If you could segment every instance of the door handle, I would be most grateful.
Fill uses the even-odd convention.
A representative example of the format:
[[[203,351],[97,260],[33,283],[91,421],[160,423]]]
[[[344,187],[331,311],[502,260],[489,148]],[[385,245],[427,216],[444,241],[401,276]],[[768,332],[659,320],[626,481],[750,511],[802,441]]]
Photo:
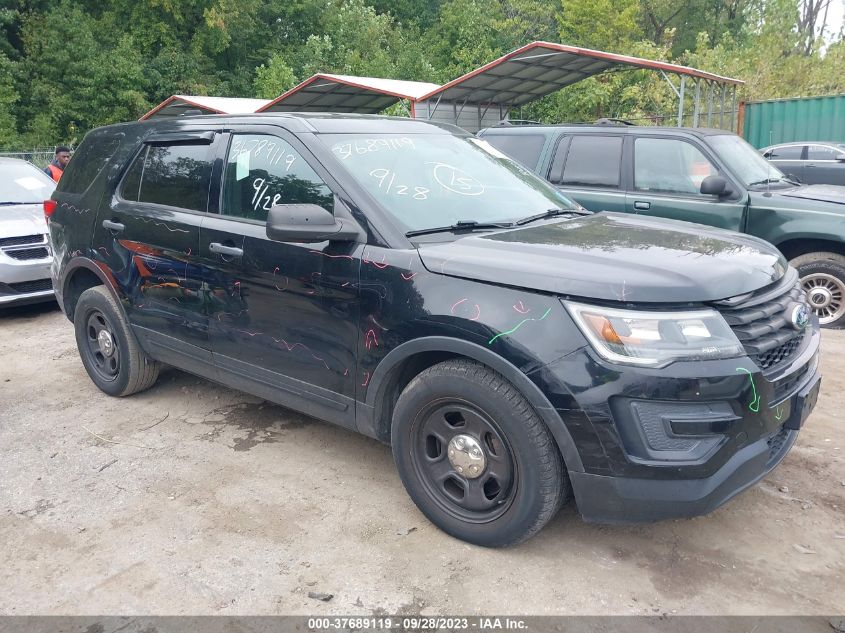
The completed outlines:
[[[211,252],[225,256],[232,257],[243,257],[243,250],[237,247],[224,245],[224,244],[214,242],[209,244],[209,248]]]
[[[635,201],[633,205],[635,209],[640,210],[649,210],[650,208],[650,202],[644,201]]]
[[[125,225],[122,223],[115,222],[108,220],[104,220],[102,223],[103,228],[118,233],[125,231]]]

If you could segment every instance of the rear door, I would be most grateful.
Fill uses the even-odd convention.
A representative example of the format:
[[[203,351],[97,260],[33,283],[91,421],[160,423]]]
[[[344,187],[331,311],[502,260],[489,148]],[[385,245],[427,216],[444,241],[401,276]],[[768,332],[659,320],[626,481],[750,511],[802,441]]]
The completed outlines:
[[[539,168],[541,156],[547,141],[547,134],[539,133],[519,133],[501,134],[490,133],[484,134],[482,138],[501,151],[535,173]]]
[[[631,213],[656,216],[699,223],[737,231],[741,231],[748,194],[731,180],[730,176],[718,168],[716,162],[700,147],[687,140],[671,137],[641,136],[633,139],[633,181],[627,195],[626,210]],[[734,194],[727,197],[700,194],[701,182],[710,175],[721,175],[731,182]]]
[[[803,182],[807,184],[822,184],[845,185],[845,162],[838,161],[836,157],[845,155],[845,148],[838,148],[828,145],[810,144],[807,149],[807,158],[805,165]]]
[[[591,211],[610,211],[625,212],[626,202],[622,171],[623,135],[614,135],[586,134],[561,137],[556,146],[547,178],[559,189],[569,197]]]
[[[313,203],[334,211],[336,184],[293,135],[272,126],[254,126],[232,131],[224,162],[219,216],[208,218],[201,228],[200,253],[206,268],[215,274],[206,280],[213,300],[209,303],[212,344],[215,366],[236,386],[336,423],[354,427],[354,402],[358,332],[357,327],[360,259],[355,255],[355,243],[286,243],[270,240],[266,234],[266,218],[274,204]]]
[[[97,219],[94,247],[104,270],[123,291],[128,299],[126,314],[143,346],[161,360],[182,364],[180,358],[186,356],[207,362],[211,361],[205,291],[198,263],[199,229],[207,210],[215,142],[219,137],[212,129],[178,134],[148,137],[132,160],[106,210]]]
[[[775,146],[764,153],[764,157],[785,174],[797,177],[801,182],[805,182],[805,163],[807,147],[802,144],[785,145]]]

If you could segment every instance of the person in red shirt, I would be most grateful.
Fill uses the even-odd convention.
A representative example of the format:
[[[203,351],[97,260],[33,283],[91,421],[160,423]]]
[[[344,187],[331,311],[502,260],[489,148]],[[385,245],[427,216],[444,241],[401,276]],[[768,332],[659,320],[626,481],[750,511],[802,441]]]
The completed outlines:
[[[58,182],[60,179],[66,166],[70,159],[70,148],[63,146],[56,146],[53,160],[43,171],[55,181]]]

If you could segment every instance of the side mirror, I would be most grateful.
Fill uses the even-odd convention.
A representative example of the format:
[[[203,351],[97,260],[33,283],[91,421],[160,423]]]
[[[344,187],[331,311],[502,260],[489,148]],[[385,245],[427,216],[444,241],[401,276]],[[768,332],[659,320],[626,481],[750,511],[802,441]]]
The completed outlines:
[[[725,196],[731,193],[728,182],[724,177],[716,175],[712,175],[703,179],[700,186],[700,192],[705,195]]]
[[[798,177],[791,173],[787,173],[789,174],[785,174],[787,178],[787,179],[800,184],[802,182],[801,181]]]
[[[359,237],[360,229],[352,220],[336,217],[330,212],[317,204],[279,204],[271,207],[266,224],[266,234],[269,239],[282,242],[299,242],[303,243],[329,241],[353,241]]]

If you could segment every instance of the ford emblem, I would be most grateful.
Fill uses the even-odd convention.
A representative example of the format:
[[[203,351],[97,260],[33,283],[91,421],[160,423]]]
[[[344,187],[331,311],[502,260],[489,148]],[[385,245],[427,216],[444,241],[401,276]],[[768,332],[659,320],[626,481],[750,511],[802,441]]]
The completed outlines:
[[[810,321],[810,314],[806,304],[801,303],[793,305],[790,318],[792,326],[797,330],[802,330],[806,328]]]

